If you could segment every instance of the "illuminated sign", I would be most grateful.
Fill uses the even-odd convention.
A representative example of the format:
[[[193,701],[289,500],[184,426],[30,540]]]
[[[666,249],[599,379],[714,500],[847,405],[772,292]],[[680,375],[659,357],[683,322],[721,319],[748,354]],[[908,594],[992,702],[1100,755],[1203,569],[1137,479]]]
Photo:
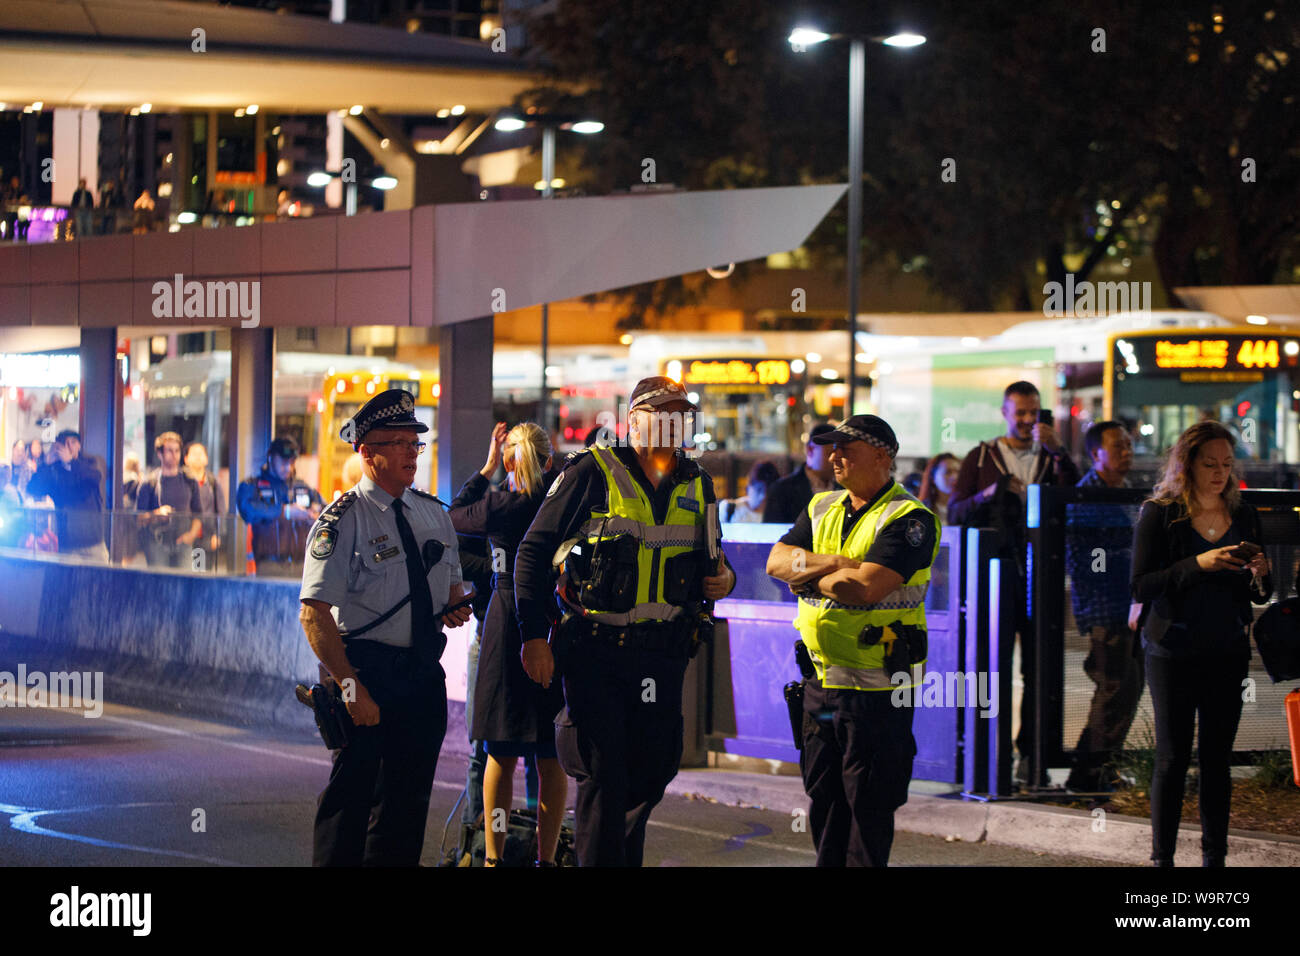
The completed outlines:
[[[23,387],[58,387],[80,383],[80,354],[30,354],[0,353],[0,385]]]
[[[1192,336],[1183,337],[1171,335],[1152,339],[1117,340],[1116,370],[1130,373],[1167,371],[1176,372],[1195,370],[1230,372],[1234,371],[1267,370],[1296,366],[1296,357],[1286,352],[1281,343],[1290,344],[1289,340],[1274,338],[1256,338],[1248,335]]]
[[[791,379],[790,363],[786,360],[763,360],[755,362],[734,359],[730,360],[692,360],[684,364],[681,381],[683,385],[759,386],[786,385]]]
[[[388,388],[404,391],[412,395],[413,398],[418,400],[420,396],[420,380],[408,380],[390,379],[388,383]]]

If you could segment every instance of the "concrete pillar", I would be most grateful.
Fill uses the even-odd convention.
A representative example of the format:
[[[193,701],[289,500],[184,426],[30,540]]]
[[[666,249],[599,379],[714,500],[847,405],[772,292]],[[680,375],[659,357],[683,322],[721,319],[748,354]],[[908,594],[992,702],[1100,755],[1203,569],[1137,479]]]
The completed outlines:
[[[80,347],[81,380],[79,398],[79,428],[82,438],[82,457],[95,456],[103,461],[106,475],[104,490],[106,510],[117,510],[122,496],[123,386],[117,361],[117,328],[82,328]]]
[[[492,314],[476,319],[444,326],[439,331],[439,352],[440,394],[437,412],[437,496],[448,503],[464,481],[482,466],[483,448],[492,430],[492,365],[494,322]]]
[[[240,482],[260,469],[273,436],[273,407],[272,398],[275,351],[274,330],[269,328],[246,329],[236,328],[231,330],[231,360],[230,403],[225,460],[229,463],[229,498],[231,512],[235,510],[236,491]]]

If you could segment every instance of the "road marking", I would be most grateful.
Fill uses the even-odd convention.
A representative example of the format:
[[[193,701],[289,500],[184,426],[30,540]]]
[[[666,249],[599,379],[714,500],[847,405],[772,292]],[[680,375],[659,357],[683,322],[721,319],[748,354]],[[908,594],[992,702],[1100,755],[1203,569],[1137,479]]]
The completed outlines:
[[[718,839],[724,841],[733,841],[737,839],[734,835],[719,833],[698,828],[662,822],[651,819],[647,822],[649,826]],[[748,839],[744,846],[758,847],[781,850],[801,855],[816,856],[815,850],[803,848],[791,847],[776,843],[771,843],[757,839]]]
[[[293,760],[318,766],[333,767],[333,761],[329,759],[298,754],[287,751],[232,741],[135,719],[106,715],[101,719],[128,724],[170,735],[188,738],[279,758]],[[434,780],[434,786],[442,789],[463,790],[465,786]]]
[[[37,819],[53,814],[80,813],[107,810],[131,809],[142,807],[169,807],[177,804],[151,802],[139,803],[97,805],[59,809],[39,810],[0,804],[0,813],[10,814],[10,826],[14,830],[32,835],[45,836],[104,848],[147,853],[179,858],[221,866],[239,866],[240,864],[223,859],[159,848],[133,845],[53,830],[36,823]]]

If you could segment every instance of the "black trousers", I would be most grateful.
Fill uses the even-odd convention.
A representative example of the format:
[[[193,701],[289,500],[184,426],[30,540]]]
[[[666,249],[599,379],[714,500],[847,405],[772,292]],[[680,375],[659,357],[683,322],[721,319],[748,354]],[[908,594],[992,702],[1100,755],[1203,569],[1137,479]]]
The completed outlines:
[[[645,831],[650,812],[662,799],[666,786],[678,773],[682,751],[682,687],[687,661],[685,652],[674,653],[622,648],[589,640],[570,649],[563,659],[565,708],[556,718],[556,744],[559,761],[567,773],[576,780],[575,829],[576,852],[581,866],[640,866],[643,858]]]
[[[437,663],[420,670],[409,652],[393,649],[369,641],[355,640],[348,644],[348,656],[360,680],[380,708],[380,724],[356,728],[347,746],[336,752],[328,784],[319,796],[314,828],[313,866],[418,866],[422,852],[429,802],[439,753],[447,725],[445,674]]]
[[[825,689],[815,677],[804,682],[803,748],[799,760],[805,789],[811,801],[809,819],[819,867],[886,866],[892,846],[895,810],[906,802],[916,748],[912,733],[913,707],[893,705],[891,692]]]
[[[1203,862],[1207,865],[1221,866],[1226,856],[1231,789],[1230,759],[1242,708],[1243,681],[1249,672],[1249,656],[1174,658],[1154,655],[1146,653],[1146,673],[1155,715],[1156,752],[1151,794],[1153,847],[1151,859],[1158,864],[1172,865],[1181,817],[1186,773],[1190,764],[1194,726],[1199,714],[1198,769]]]

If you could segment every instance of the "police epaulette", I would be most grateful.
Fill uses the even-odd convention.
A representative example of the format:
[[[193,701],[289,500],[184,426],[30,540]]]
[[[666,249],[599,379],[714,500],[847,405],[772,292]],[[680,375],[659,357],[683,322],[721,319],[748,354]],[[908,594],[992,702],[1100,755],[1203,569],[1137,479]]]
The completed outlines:
[[[356,501],[358,497],[354,491],[347,491],[335,500],[319,515],[317,522],[336,522]]]
[[[569,453],[560,468],[561,472],[566,471],[571,467],[575,465],[587,455],[591,454],[593,448],[587,447],[580,450]]]
[[[450,506],[434,495],[414,488],[409,489],[416,495],[436,502],[444,508],[450,510]]]

